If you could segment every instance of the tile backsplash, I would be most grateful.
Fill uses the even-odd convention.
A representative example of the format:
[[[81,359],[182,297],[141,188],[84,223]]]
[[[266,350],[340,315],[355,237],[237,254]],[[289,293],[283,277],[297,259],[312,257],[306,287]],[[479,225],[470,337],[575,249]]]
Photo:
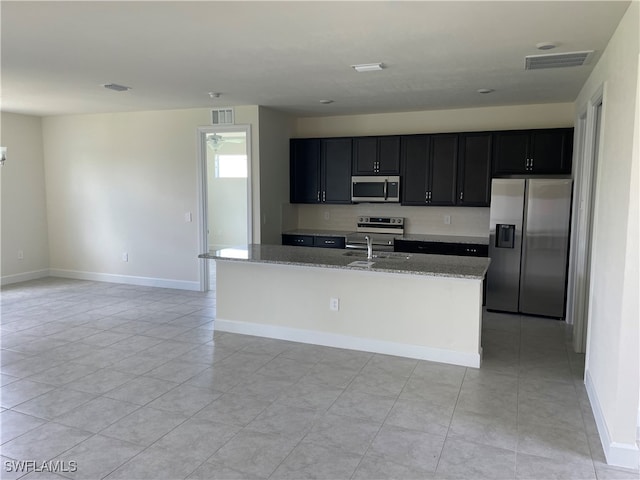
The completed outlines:
[[[306,205],[302,204],[294,205],[286,204],[283,209],[283,231],[298,229],[338,230],[351,231],[355,229],[358,216],[396,216],[405,218],[405,233],[412,234],[454,235],[489,237],[489,208],[485,207],[411,207],[394,204],[365,204],[351,205]],[[445,223],[448,216],[450,220],[450,224]]]

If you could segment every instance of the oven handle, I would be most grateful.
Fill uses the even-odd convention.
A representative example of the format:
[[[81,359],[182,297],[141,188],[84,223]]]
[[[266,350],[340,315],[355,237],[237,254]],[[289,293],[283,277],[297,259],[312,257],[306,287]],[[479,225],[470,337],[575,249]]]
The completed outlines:
[[[389,180],[385,179],[384,184],[384,199],[385,201],[388,200],[388,181]]]

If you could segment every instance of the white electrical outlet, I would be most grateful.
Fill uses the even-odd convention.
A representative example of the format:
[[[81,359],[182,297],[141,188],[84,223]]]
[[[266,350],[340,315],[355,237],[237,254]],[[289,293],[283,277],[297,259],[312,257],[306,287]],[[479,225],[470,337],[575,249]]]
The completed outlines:
[[[339,311],[339,306],[340,302],[339,298],[330,298],[329,306],[330,310],[335,311]]]
[[[186,212],[184,215],[184,219],[185,223],[189,223],[192,222],[192,213],[190,212]]]
[[[451,216],[449,215],[444,215],[444,224],[449,225],[451,224]]]
[[[129,260],[128,254],[127,252],[123,252],[122,257],[122,261],[124,262],[128,262]]]
[[[330,219],[330,215],[329,211],[325,211],[324,214],[324,220],[328,220]]]
[[[23,250],[18,250],[17,255],[18,260],[23,260],[24,258],[24,254]]]

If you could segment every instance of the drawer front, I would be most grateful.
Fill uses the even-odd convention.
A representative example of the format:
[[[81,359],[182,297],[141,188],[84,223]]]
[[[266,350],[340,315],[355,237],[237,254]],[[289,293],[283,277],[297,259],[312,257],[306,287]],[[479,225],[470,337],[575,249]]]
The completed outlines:
[[[282,245],[299,246],[310,246],[310,247],[314,246],[314,237],[311,235],[298,235],[282,234]]]
[[[327,248],[332,248],[345,249],[345,237],[323,236],[316,236],[315,239],[314,246],[318,247]]]

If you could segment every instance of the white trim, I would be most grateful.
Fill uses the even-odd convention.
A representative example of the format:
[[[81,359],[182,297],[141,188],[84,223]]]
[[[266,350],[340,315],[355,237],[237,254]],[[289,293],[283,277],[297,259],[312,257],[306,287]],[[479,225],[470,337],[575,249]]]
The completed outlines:
[[[588,396],[596,423],[597,428],[607,463],[607,464],[631,469],[638,469],[640,464],[640,450],[637,444],[627,444],[612,441],[598,397],[589,370],[585,371],[585,385]]]
[[[93,272],[88,272],[58,269],[49,269],[50,276],[57,277],[86,280],[133,285],[196,291],[200,291],[200,283],[197,281],[188,281],[157,278],[123,275]]]
[[[197,171],[198,191],[198,243],[200,253],[206,253],[208,249],[208,243],[207,224],[208,218],[206,150],[205,146],[206,134],[220,132],[231,132],[244,131],[246,135],[247,173],[247,243],[253,243],[253,162],[252,146],[253,142],[251,124],[232,125],[220,125],[202,126],[197,128],[197,159],[198,167]],[[209,289],[209,260],[200,261],[199,273],[199,291],[205,291]]]
[[[250,335],[324,346],[363,351],[438,362],[476,368],[480,367],[482,354],[470,354],[449,350],[371,339],[324,332],[261,324],[216,318],[214,322],[215,330],[226,332]]]
[[[44,278],[50,275],[49,269],[36,270],[38,271],[25,272],[17,274],[8,275],[0,277],[0,285],[6,285]]]

